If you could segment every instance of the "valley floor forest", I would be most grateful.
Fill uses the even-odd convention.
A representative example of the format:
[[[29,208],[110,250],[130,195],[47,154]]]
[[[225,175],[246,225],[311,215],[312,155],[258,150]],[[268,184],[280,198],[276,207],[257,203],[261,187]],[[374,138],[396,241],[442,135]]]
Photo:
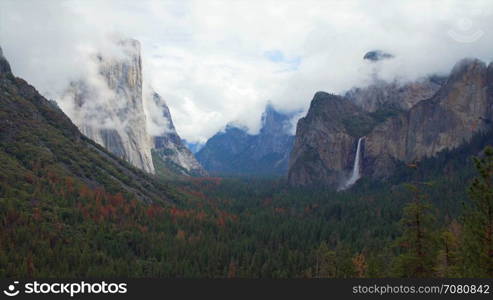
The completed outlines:
[[[382,183],[363,179],[351,190],[341,192],[325,189],[294,189],[287,186],[284,179],[222,178],[195,178],[171,183],[167,187],[175,200],[146,203],[111,188],[92,188],[72,176],[65,176],[55,168],[30,155],[29,150],[1,148],[0,157],[2,169],[0,176],[0,276],[4,278],[17,277],[69,278],[86,277],[149,277],[222,278],[231,277],[254,278],[445,277],[493,277],[493,148],[486,146],[493,141],[492,133],[478,135],[469,143],[454,150],[442,152],[413,166],[403,165],[392,181]],[[479,157],[472,157],[467,153],[480,152]]]

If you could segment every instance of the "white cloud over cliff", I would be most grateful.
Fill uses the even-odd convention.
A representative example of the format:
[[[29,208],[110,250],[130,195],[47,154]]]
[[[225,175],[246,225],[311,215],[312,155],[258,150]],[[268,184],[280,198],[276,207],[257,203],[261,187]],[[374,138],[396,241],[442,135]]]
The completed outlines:
[[[490,62],[493,58],[493,2],[488,0],[480,1],[321,1],[259,0],[135,1],[57,0],[35,1],[2,0],[0,4],[0,43],[16,75],[24,77],[47,96],[57,99],[67,84],[85,72],[87,54],[95,49],[105,49],[105,53],[115,51],[107,41],[108,34],[117,34],[137,39],[141,42],[144,67],[144,80],[163,96],[169,106],[177,129],[181,136],[191,141],[204,141],[231,121],[247,126],[252,132],[258,130],[261,114],[268,100],[279,110],[292,111],[306,109],[314,93],[319,90],[338,93],[355,85],[365,84],[373,68],[361,58],[367,50],[380,49],[393,53],[396,58],[381,65],[381,76],[390,78],[396,75],[405,80],[436,72],[447,73],[456,61],[464,57],[477,57]]]

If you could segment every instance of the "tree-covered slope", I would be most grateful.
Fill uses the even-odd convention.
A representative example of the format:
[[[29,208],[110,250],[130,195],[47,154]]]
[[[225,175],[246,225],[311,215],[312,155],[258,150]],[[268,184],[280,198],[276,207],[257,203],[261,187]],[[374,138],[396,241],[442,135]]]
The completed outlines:
[[[173,195],[172,188],[157,182],[151,177],[111,154],[103,148],[80,133],[78,129],[62,111],[58,108],[54,102],[46,99],[24,80],[16,77],[10,72],[10,68],[4,67],[0,72],[0,178],[3,185],[14,189],[25,190],[30,181],[25,178],[40,177],[45,177],[51,174],[61,177],[70,176],[92,187],[103,187],[111,193],[121,192],[149,202],[156,201],[173,201]],[[8,62],[2,57],[2,64],[8,67]]]

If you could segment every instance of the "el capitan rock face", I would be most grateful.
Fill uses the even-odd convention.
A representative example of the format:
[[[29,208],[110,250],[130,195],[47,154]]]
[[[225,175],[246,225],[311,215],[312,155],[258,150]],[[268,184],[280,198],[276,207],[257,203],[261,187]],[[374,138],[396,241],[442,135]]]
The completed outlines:
[[[374,110],[362,105],[356,105],[354,99],[317,93],[314,98],[307,116],[298,122],[296,141],[291,157],[289,173],[289,183],[294,186],[321,185],[339,187],[353,165],[357,139],[364,136],[362,156],[362,175],[377,178],[384,178],[392,175],[396,162],[411,162],[432,156],[444,149],[452,149],[471,139],[475,133],[492,129],[493,81],[493,68],[491,63],[488,68],[482,61],[466,59],[456,65],[445,83],[429,98],[417,100],[423,97],[423,93],[416,93],[416,98],[407,103],[417,102],[408,109],[400,106],[400,110],[384,119],[377,118]],[[363,94],[359,97],[372,99],[372,95]]]
[[[135,40],[125,40],[116,42],[123,53],[116,58],[99,55],[95,59],[96,71],[92,78],[84,78],[71,84],[64,97],[73,103],[73,107],[67,111],[72,119],[84,134],[104,147],[114,154],[127,161],[133,165],[149,173],[155,173],[151,155],[151,141],[147,133],[145,117],[143,106],[142,85],[142,67],[139,42]]]

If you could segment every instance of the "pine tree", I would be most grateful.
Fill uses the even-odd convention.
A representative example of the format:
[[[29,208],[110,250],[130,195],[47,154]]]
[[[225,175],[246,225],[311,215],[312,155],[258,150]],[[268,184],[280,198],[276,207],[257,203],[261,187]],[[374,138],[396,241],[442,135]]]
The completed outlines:
[[[459,273],[458,269],[460,264],[459,253],[461,246],[460,242],[461,234],[461,225],[457,221],[453,220],[450,225],[441,232],[439,240],[440,245],[440,249],[438,253],[438,263],[436,267],[436,275],[439,277],[458,277]]]
[[[493,147],[486,147],[483,156],[474,158],[475,166],[480,175],[474,179],[469,190],[469,195],[472,202],[465,215],[464,222],[464,240],[463,265],[462,272],[464,276],[479,277],[493,277]]]
[[[315,251],[316,262],[315,269],[315,278],[334,278],[337,274],[336,255],[335,251],[330,250],[325,242],[322,242],[319,247]]]
[[[403,210],[403,216],[400,222],[402,229],[402,234],[396,241],[396,245],[401,249],[401,254],[395,258],[394,271],[396,276],[417,278],[426,277],[432,277],[437,254],[436,239],[436,235],[433,230],[433,226],[435,219],[432,213],[432,205],[422,201],[423,196],[419,188],[415,185],[407,185],[413,193],[413,201],[405,206]]]

